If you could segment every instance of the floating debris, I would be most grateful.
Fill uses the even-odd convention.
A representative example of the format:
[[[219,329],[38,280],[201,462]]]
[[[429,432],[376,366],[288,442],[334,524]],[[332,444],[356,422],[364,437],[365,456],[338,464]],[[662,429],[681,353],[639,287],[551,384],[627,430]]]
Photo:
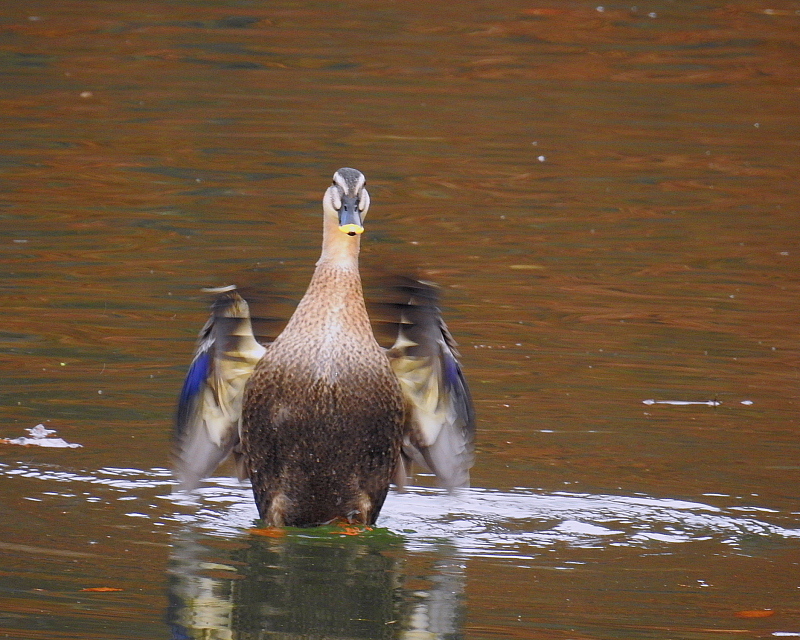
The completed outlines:
[[[678,406],[697,405],[713,406],[715,407],[722,405],[721,401],[716,400],[700,401],[666,400],[660,400],[648,399],[641,402],[646,405],[662,404]]]
[[[38,446],[56,448],[75,448],[82,447],[82,444],[73,443],[69,443],[60,438],[47,437],[57,432],[51,429],[47,429],[43,424],[39,424],[34,427],[26,430],[30,433],[29,437],[21,437],[13,439],[0,438],[0,444],[7,444],[27,446]]]

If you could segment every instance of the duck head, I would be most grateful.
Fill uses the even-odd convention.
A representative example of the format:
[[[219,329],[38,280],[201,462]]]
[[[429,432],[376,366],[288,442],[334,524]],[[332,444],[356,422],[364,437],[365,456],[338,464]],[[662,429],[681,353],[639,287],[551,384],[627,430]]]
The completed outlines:
[[[359,171],[352,168],[341,168],[334,173],[332,184],[326,191],[323,200],[323,206],[326,217],[335,217],[340,231],[350,236],[356,236],[364,232],[363,222],[369,208],[370,198],[365,186],[365,176]]]

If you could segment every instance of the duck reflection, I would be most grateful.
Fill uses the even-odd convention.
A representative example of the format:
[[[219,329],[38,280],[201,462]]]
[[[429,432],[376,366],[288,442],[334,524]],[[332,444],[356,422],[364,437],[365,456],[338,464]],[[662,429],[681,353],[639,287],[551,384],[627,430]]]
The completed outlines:
[[[295,638],[448,639],[461,637],[463,617],[464,568],[451,547],[444,545],[425,553],[408,553],[401,539],[384,529],[349,536],[328,529],[282,533],[278,539],[254,535],[234,541],[203,537],[188,530],[176,537],[171,563],[169,619],[173,639],[199,639],[240,640],[267,637],[285,639]]]

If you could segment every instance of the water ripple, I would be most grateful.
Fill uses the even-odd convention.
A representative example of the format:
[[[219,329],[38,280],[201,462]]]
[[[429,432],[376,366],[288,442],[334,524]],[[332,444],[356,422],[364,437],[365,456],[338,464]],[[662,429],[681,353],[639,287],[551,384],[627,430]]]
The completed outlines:
[[[377,524],[403,537],[409,550],[424,550],[446,542],[456,547],[462,555],[523,559],[531,559],[545,549],[564,544],[581,548],[622,547],[661,547],[683,543],[712,540],[738,551],[744,540],[756,537],[779,539],[800,538],[800,529],[783,527],[741,514],[741,506],[724,509],[699,502],[643,496],[599,495],[563,492],[548,493],[522,488],[506,491],[478,488],[464,489],[453,495],[437,489],[412,487],[403,492],[391,491]],[[107,468],[91,471],[71,471],[20,463],[16,465],[0,464],[0,476],[35,479],[47,483],[25,497],[35,500],[55,499],[58,495],[75,497],[76,484],[96,485],[101,496],[89,496],[87,503],[102,499],[110,504],[137,498],[151,498],[150,509],[138,509],[124,515],[146,519],[160,526],[192,526],[211,535],[232,537],[244,535],[258,517],[249,487],[231,478],[212,478],[192,496],[162,491],[175,485],[168,469],[154,468],[150,470]],[[69,483],[67,492],[53,491],[53,483]],[[747,511],[765,512],[755,507]]]

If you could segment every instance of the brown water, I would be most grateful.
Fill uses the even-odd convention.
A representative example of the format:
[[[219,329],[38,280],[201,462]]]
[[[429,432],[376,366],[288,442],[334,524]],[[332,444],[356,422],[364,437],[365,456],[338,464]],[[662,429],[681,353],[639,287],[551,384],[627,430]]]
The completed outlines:
[[[637,5],[564,2],[372,3],[41,0],[0,6],[0,249],[4,311],[0,334],[0,437],[17,438],[39,422],[83,448],[0,447],[0,638],[80,638],[755,638],[800,636],[800,581],[798,284],[800,268],[800,2],[649,2]],[[167,450],[175,399],[208,303],[200,287],[234,282],[255,298],[259,315],[285,318],[304,289],[320,247],[320,199],[334,169],[345,164],[365,171],[373,200],[364,240],[363,271],[416,269],[445,287],[447,321],[458,340],[479,413],[479,454],[471,490],[454,500],[425,489],[389,495],[378,532],[357,538],[313,531],[272,539],[247,533],[256,516],[247,488],[223,477],[211,479],[194,505],[170,495]]]

